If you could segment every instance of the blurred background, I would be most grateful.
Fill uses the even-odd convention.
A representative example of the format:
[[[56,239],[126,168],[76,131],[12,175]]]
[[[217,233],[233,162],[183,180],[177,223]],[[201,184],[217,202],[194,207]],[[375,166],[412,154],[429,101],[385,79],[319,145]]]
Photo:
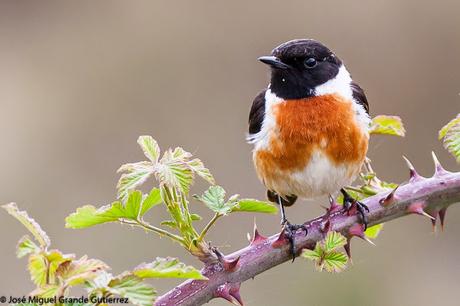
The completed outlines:
[[[433,149],[449,170],[460,170],[458,166],[437,140],[437,131],[460,111],[460,1],[204,1],[0,1],[0,187],[0,203],[15,201],[41,224],[52,238],[52,246],[63,251],[102,259],[118,273],[159,256],[175,256],[190,264],[201,265],[177,245],[141,230],[115,224],[82,230],[64,229],[64,218],[83,204],[104,205],[115,199],[116,170],[122,163],[141,160],[143,156],[135,141],[140,134],[153,135],[163,148],[180,145],[202,159],[228,193],[263,199],[266,192],[257,179],[251,161],[251,147],[245,141],[248,113],[253,98],[268,82],[268,69],[256,60],[280,43],[295,38],[315,38],[326,44],[342,58],[358,83],[364,88],[370,102],[371,114],[396,114],[402,117],[407,130],[406,138],[373,137],[369,153],[379,177],[401,183],[408,178],[408,171],[400,155],[406,155],[424,176],[432,175],[434,169],[430,153]],[[433,305],[442,301],[442,305],[459,305],[460,271],[460,207],[453,206],[448,213],[446,232],[433,234],[430,222],[420,217],[412,216],[388,223],[373,247],[357,240],[353,241],[353,265],[339,275],[315,272],[312,263],[301,259],[277,267],[243,284],[242,295],[247,305]],[[26,267],[26,260],[15,258],[15,244],[27,231],[5,212],[0,212],[0,295],[24,295],[33,289]],[[246,233],[251,231],[255,215],[238,214],[222,219],[208,237],[226,254],[247,245]],[[318,215],[321,203],[301,203],[287,210],[292,222],[299,222]],[[256,215],[258,226],[263,235],[279,231],[279,216]],[[177,281],[157,280],[153,282],[161,294],[175,285]],[[150,221],[159,223],[166,215],[157,207]],[[196,202],[193,209],[205,217],[211,214]],[[198,194],[207,186],[200,181],[192,190]],[[228,305],[224,300],[212,300],[210,305]]]

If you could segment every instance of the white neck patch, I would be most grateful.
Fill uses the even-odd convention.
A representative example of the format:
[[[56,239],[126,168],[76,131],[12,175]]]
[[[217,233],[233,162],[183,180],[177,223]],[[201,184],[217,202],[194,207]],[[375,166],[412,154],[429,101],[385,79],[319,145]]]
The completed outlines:
[[[352,94],[352,90],[350,84],[352,81],[351,77],[349,73],[343,64],[342,64],[337,75],[332,79],[322,84],[317,86],[314,91],[315,95],[318,96],[330,94],[339,94],[345,98],[349,99],[353,99]]]

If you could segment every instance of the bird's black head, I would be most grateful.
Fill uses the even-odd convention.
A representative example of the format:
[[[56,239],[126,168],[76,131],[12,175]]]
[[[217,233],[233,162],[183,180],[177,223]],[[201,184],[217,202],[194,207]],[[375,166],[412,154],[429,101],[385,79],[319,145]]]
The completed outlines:
[[[271,67],[271,82],[270,89],[279,97],[285,99],[299,99],[313,96],[315,87],[324,83],[333,78],[337,75],[342,64],[341,60],[334,55],[328,48],[321,43],[317,41],[309,39],[299,39],[284,43],[277,47],[272,51],[271,56],[263,56],[258,59]]]

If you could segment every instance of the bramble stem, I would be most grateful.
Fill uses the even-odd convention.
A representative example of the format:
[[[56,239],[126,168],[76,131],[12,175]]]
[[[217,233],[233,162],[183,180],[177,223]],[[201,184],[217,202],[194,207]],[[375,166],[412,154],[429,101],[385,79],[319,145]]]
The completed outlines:
[[[248,246],[224,257],[219,261],[210,262],[205,264],[202,273],[209,280],[188,280],[158,298],[154,305],[159,306],[169,306],[176,305],[191,306],[201,305],[216,297],[222,297],[234,302],[242,303],[239,293],[240,284],[280,264],[291,260],[290,247],[286,241],[279,242],[279,234],[266,238],[261,236],[255,231],[257,238]],[[460,202],[460,173],[449,173],[438,166],[435,175],[431,178],[423,178],[417,175],[414,169],[411,169],[411,180],[406,184],[399,187],[391,198],[383,204],[379,203],[388,196],[389,192],[383,192],[361,201],[371,210],[367,215],[370,226],[396,219],[411,214],[427,213],[433,216],[444,216],[446,208],[453,203]],[[358,219],[356,215],[346,215],[341,210],[327,214],[306,222],[308,233],[306,237],[302,231],[297,232],[295,238],[295,249],[314,248],[315,244],[323,239],[326,232],[325,228],[340,232],[347,237],[351,238],[353,230],[356,230]],[[229,265],[233,259],[237,264]]]

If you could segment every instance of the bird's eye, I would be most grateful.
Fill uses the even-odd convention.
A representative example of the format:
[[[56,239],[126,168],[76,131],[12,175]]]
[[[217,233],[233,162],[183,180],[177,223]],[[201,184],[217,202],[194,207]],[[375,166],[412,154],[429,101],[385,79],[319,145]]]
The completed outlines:
[[[304,66],[309,69],[314,68],[317,64],[317,62],[315,58],[310,57],[310,58],[305,59],[304,62]]]

